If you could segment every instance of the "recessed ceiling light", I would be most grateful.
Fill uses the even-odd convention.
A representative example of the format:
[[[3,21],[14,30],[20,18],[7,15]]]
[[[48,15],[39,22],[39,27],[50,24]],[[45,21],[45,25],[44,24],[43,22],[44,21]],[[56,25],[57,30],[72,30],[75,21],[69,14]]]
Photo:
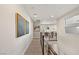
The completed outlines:
[[[37,15],[34,15],[34,17],[37,17]]]
[[[52,19],[54,16],[51,16]]]
[[[79,27],[75,27],[78,28],[79,30]]]
[[[37,17],[37,14],[36,13],[32,14],[35,16],[33,17]]]

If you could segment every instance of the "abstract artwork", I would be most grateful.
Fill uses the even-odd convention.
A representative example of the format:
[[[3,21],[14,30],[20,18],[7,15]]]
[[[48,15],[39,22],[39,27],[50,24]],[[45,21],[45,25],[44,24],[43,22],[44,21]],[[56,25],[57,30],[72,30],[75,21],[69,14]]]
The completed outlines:
[[[30,22],[26,21],[26,34],[29,34],[29,23]]]
[[[21,15],[17,13],[16,16],[16,20],[17,32],[17,37],[19,37],[25,35],[25,20]]]
[[[19,37],[22,36],[26,34],[29,34],[29,22],[22,16],[18,13],[16,13],[16,29],[17,35],[15,36]]]
[[[79,34],[79,15],[75,15],[69,18],[65,19],[65,32],[71,34]]]

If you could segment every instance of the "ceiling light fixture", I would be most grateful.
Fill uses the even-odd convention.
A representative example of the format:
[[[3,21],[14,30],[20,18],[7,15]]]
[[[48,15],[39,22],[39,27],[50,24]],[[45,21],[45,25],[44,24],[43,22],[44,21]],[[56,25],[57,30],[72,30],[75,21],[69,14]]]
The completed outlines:
[[[51,16],[52,19],[54,16]]]
[[[37,17],[37,15],[34,15],[34,17]]]
[[[37,17],[37,15],[38,14],[34,13],[34,17]]]
[[[79,30],[79,27],[75,27],[78,28]]]

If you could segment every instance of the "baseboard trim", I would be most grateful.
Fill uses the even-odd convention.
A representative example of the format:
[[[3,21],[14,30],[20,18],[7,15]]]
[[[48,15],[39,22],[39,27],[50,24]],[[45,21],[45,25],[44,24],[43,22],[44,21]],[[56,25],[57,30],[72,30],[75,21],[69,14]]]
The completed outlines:
[[[27,45],[22,53],[22,55],[25,55],[25,53],[31,43],[33,38],[29,41],[28,47]]]
[[[41,39],[39,38],[32,38],[35,39]]]

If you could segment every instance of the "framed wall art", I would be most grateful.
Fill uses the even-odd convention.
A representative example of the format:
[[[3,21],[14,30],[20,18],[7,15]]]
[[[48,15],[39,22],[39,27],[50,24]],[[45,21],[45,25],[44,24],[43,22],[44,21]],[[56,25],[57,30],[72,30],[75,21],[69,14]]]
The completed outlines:
[[[25,20],[26,22],[25,18],[18,13],[16,13],[16,29],[17,35],[15,36],[19,37],[22,36],[26,34],[25,31],[25,24],[26,26],[25,22],[26,24]]]
[[[29,34],[29,23],[26,19],[26,34]]]

